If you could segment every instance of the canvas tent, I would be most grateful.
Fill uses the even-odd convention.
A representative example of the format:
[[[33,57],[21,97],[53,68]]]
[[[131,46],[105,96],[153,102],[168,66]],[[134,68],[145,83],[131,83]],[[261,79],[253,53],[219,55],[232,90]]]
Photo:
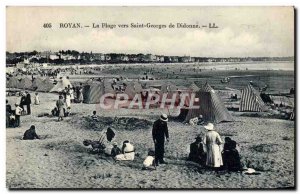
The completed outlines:
[[[43,80],[42,78],[38,77],[37,77],[33,80],[31,89],[34,90],[35,90],[42,84]]]
[[[92,104],[96,104],[100,103],[100,99],[101,97],[104,93],[104,84],[103,82],[93,81],[83,86],[83,103]]]
[[[37,87],[36,91],[41,92],[49,92],[54,86],[53,82],[51,81],[49,77],[48,77],[42,81]]]
[[[228,111],[224,104],[221,100],[217,93],[210,85],[206,83],[202,89],[200,91],[196,92],[196,98],[199,98],[199,102],[194,104],[199,105],[199,109],[190,109],[187,111],[183,111],[180,116],[186,114],[185,121],[188,121],[193,118],[198,117],[202,115],[204,120],[207,121],[211,122],[218,123],[226,121],[233,121],[233,117],[231,115]]]
[[[257,112],[261,112],[266,110],[266,106],[262,99],[261,98],[259,92],[256,90],[254,88],[250,83],[246,88],[243,89],[241,95],[241,99],[239,111],[246,111]]]
[[[7,83],[7,87],[10,88],[17,88],[18,84],[19,84],[19,80],[18,79],[14,77],[10,77]]]
[[[112,81],[111,83],[108,79],[104,79],[103,81],[104,89],[104,93],[107,93],[108,95],[108,93],[114,96],[113,99],[115,97],[116,93],[112,86]]]
[[[58,80],[57,84],[49,91],[52,92],[60,92],[67,87],[68,87],[69,84],[71,88],[72,86],[72,85],[70,81],[66,77],[62,77],[62,78]]]
[[[129,99],[133,99],[136,94],[142,94],[140,93],[144,90],[143,89],[140,83],[136,82],[129,82],[127,85],[125,90],[124,93],[128,95]]]
[[[31,79],[27,78],[29,77],[26,77],[22,78],[20,82],[19,82],[17,87],[20,89],[30,89],[32,87],[32,83]]]
[[[189,90],[190,89],[194,92],[196,92],[200,90],[200,89],[194,82],[189,86]]]

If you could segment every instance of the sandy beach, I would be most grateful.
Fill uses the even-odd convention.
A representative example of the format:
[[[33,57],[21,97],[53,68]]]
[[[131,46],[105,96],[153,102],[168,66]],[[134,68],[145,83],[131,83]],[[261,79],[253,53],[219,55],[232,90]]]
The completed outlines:
[[[294,187],[294,138],[295,128],[294,121],[274,119],[234,116],[235,122],[219,123],[216,127],[223,140],[227,136],[237,141],[243,163],[262,173],[258,175],[246,175],[242,173],[233,173],[209,171],[194,163],[186,161],[189,144],[193,142],[196,135],[205,133],[205,129],[199,125],[195,127],[172,121],[169,122],[170,141],[166,146],[166,160],[169,164],[160,166],[154,171],[142,171],[142,163],[149,148],[153,148],[151,133],[151,125],[141,129],[133,130],[121,130],[115,129],[116,135],[115,142],[119,144],[126,139],[130,140],[136,148],[138,155],[134,161],[116,162],[111,158],[100,155],[89,153],[89,149],[82,144],[83,139],[97,140],[101,131],[97,131],[87,128],[84,124],[84,117],[89,115],[97,109],[99,116],[112,117],[133,117],[154,122],[164,110],[157,109],[143,110],[132,110],[124,109],[100,111],[96,104],[72,104],[72,112],[76,115],[66,118],[61,122],[57,122],[57,118],[51,117],[36,117],[41,113],[49,113],[55,105],[58,94],[40,93],[41,105],[32,105],[32,115],[21,117],[21,128],[7,128],[6,133],[7,152],[6,150],[7,187],[14,189],[23,188],[144,188],[148,189],[153,188],[238,188],[281,188]],[[25,141],[21,139],[24,132],[33,123],[36,127],[37,134],[41,136],[41,140]],[[19,101],[19,97],[6,97],[11,104]],[[172,114],[177,115],[175,110]]]

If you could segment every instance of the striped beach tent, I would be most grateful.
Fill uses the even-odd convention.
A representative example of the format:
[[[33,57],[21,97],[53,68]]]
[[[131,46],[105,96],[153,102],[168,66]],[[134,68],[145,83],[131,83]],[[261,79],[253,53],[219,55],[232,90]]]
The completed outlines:
[[[194,92],[196,92],[200,90],[200,89],[194,82],[189,86],[189,90],[190,89]]]
[[[189,109],[185,119],[187,122],[191,119],[197,117],[199,117],[199,115],[202,115],[204,120],[207,121],[216,123],[233,121],[233,118],[223,103],[215,90],[207,83],[206,83],[203,88],[202,87],[200,91],[196,92],[196,97],[200,100],[195,104],[199,106],[199,109]]]
[[[259,93],[250,83],[247,87],[242,90],[241,95],[241,99],[239,111],[243,111],[260,112],[265,111],[267,108],[265,104],[261,98]]]
[[[93,81],[83,86],[83,103],[92,104],[96,104],[100,103],[100,99],[101,97],[104,93],[104,84],[103,82]]]
[[[49,92],[54,86],[53,82],[51,81],[49,77],[48,77],[42,81],[37,87],[36,91],[41,92]]]
[[[142,94],[140,93],[144,90],[143,89],[140,83],[136,82],[129,82],[127,85],[125,90],[124,93],[128,95],[129,99],[133,99],[136,94]]]

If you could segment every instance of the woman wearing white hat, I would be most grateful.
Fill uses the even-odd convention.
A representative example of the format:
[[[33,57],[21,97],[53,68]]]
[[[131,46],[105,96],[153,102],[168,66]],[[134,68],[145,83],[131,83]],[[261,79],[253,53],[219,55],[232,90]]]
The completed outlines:
[[[208,130],[205,135],[204,140],[207,150],[207,155],[206,164],[207,166],[217,168],[223,165],[222,157],[220,147],[221,144],[223,143],[219,134],[215,131],[214,126],[212,123],[208,123],[204,128]]]

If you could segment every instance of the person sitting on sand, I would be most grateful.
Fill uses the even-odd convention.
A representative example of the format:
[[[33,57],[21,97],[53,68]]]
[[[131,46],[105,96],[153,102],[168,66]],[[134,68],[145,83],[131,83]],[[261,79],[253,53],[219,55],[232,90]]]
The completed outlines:
[[[193,126],[196,125],[197,125],[198,121],[198,117],[194,117],[196,118],[193,118],[189,120],[189,124]]]
[[[99,142],[105,146],[105,147],[104,151],[106,155],[110,156],[111,155],[111,151],[113,147],[113,145],[111,143],[112,140],[114,139],[115,135],[114,131],[109,127],[108,126],[107,130],[102,132],[99,139]]]
[[[33,124],[30,128],[31,129],[26,130],[23,137],[23,140],[29,140],[40,139],[38,135],[36,134],[35,127]]]
[[[196,139],[195,142],[191,143],[190,147],[190,151],[189,155],[188,160],[195,162],[199,164],[204,165],[206,160],[206,155],[204,151],[204,147],[203,145],[202,138],[199,134],[195,139]]]
[[[98,114],[97,116],[96,111],[93,111],[93,115],[91,117],[94,121],[98,121],[99,119],[98,118]]]
[[[52,117],[53,116],[58,116],[58,110],[56,106],[55,108],[51,110]]]
[[[146,170],[154,170],[156,169],[155,156],[155,152],[153,150],[149,150],[148,155],[143,162],[143,168],[141,169]]]
[[[241,170],[241,165],[239,153],[236,148],[236,142],[230,138],[228,137],[226,137],[225,140],[224,148],[222,154],[223,160],[223,164],[224,164],[223,168],[229,171],[237,171]]]
[[[119,148],[117,143],[115,143],[117,142],[113,143],[113,147],[111,151],[111,155],[113,159],[114,157],[114,160],[116,156],[120,154],[122,154],[121,149]]]
[[[203,115],[199,115],[197,125],[204,125],[205,122],[203,118]]]
[[[127,140],[126,139],[123,143],[122,152],[123,153],[118,155],[114,158],[117,160],[121,160],[126,161],[124,160],[132,161],[134,160],[135,154],[135,150],[133,145]]]

